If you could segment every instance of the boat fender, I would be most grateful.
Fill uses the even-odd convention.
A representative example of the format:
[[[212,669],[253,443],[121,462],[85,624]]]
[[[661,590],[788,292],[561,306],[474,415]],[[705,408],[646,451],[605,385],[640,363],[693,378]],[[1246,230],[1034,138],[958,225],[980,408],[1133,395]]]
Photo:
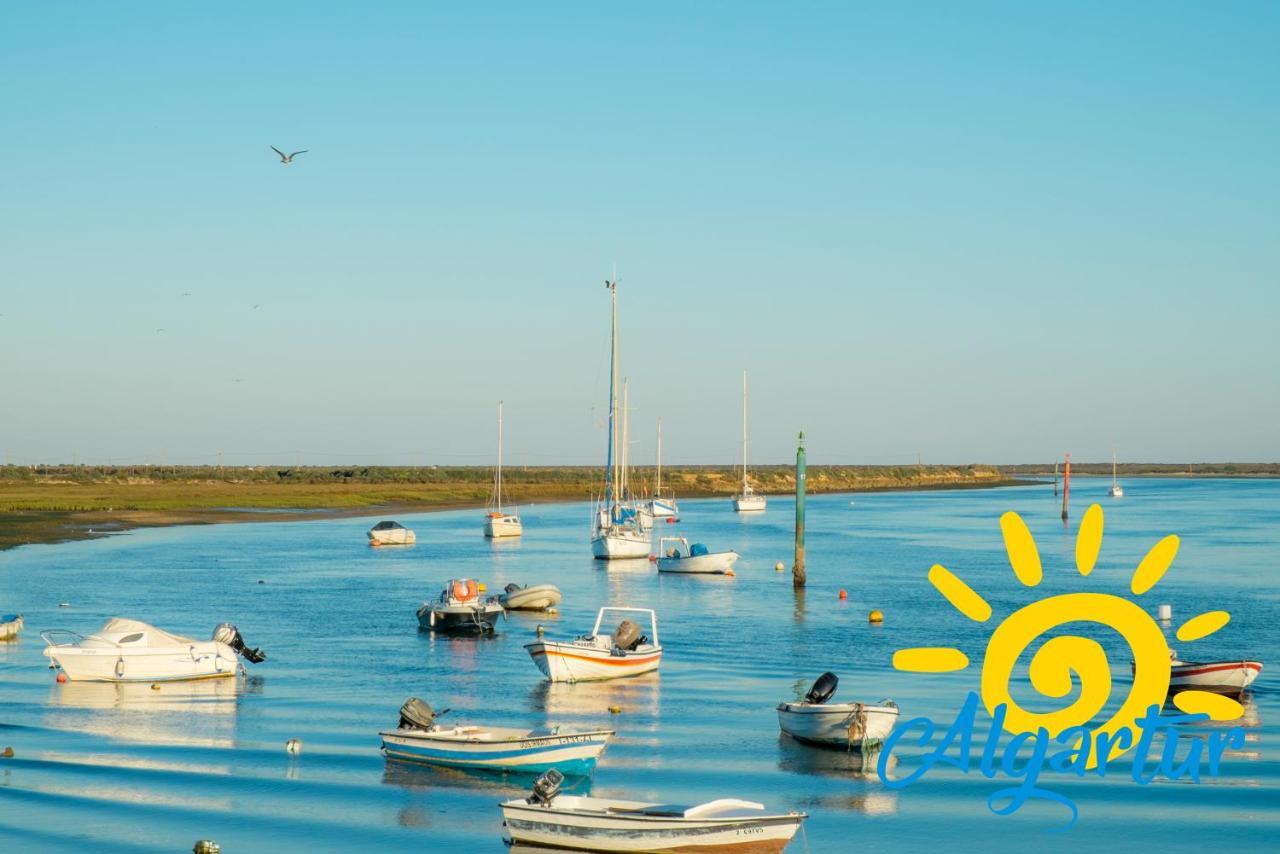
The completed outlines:
[[[116,663],[115,670],[115,676],[118,678],[123,678],[124,674],[124,661],[122,657],[119,657]]]

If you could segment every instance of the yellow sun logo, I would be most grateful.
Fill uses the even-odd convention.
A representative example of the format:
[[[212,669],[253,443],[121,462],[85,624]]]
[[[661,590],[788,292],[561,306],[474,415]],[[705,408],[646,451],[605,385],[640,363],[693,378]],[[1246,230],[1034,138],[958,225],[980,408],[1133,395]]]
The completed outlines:
[[[982,665],[981,698],[989,713],[1005,704],[1004,729],[1012,734],[1035,733],[1042,727],[1054,738],[1068,728],[1089,725],[1105,707],[1112,693],[1112,677],[1104,648],[1092,639],[1071,635],[1053,637],[1041,645],[1029,663],[1030,684],[1042,695],[1063,700],[1073,691],[1073,671],[1080,683],[1079,696],[1068,707],[1043,714],[1022,709],[1010,696],[1009,687],[1013,669],[1023,651],[1039,636],[1065,623],[1099,623],[1119,633],[1128,644],[1134,661],[1132,687],[1118,711],[1093,729],[1086,745],[1110,746],[1102,762],[1118,756],[1138,741],[1138,723],[1150,706],[1163,706],[1170,683],[1171,654],[1162,629],[1148,613],[1129,599],[1091,591],[1053,596],[1035,601],[1008,615],[991,633]],[[1029,589],[1038,586],[1044,574],[1035,541],[1020,515],[1010,510],[999,519],[1005,546],[1016,579]],[[982,624],[993,618],[990,604],[956,575],[937,564],[929,570],[929,581],[965,617]],[[894,654],[893,663],[897,670],[932,673],[967,669],[970,659],[961,650],[947,647],[901,649]],[[1177,535],[1169,535],[1154,545],[1142,560],[1131,578],[1131,592],[1139,597],[1151,590],[1169,569],[1180,545]],[[1096,503],[1086,510],[1076,539],[1075,560],[1080,576],[1089,577],[1097,561],[1103,536],[1103,511]],[[1216,721],[1236,720],[1244,711],[1238,702],[1220,695],[1194,690],[1176,694],[1173,704],[1188,714],[1204,713]],[[1226,611],[1211,611],[1189,619],[1175,633],[1180,642],[1190,642],[1208,636],[1226,625],[1230,618]],[[1094,768],[1101,757],[1089,755],[1087,768]]]

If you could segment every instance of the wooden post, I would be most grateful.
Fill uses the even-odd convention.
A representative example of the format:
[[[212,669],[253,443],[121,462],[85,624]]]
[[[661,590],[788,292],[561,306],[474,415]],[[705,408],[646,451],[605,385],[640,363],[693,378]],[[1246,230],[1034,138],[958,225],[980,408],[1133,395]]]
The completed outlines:
[[[803,588],[806,583],[805,558],[805,500],[806,478],[806,456],[804,446],[804,434],[800,431],[796,459],[796,510],[795,533],[795,561],[793,567],[793,588]]]

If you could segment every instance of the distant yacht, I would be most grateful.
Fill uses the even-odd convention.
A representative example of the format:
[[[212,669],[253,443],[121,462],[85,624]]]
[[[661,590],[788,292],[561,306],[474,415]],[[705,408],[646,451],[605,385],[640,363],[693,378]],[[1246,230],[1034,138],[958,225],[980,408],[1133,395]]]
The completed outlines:
[[[618,368],[618,328],[617,283],[616,279],[605,283],[611,292],[611,328],[609,432],[604,494],[593,515],[591,541],[592,554],[596,559],[647,558],[651,551],[650,535],[635,507],[627,505],[625,490],[625,464],[621,453],[625,437],[618,434],[624,429],[619,419],[617,390]]]
[[[1116,465],[1116,455],[1113,450],[1113,482],[1109,490],[1110,497],[1119,498],[1124,496],[1124,490],[1118,482],[1116,475],[1117,470]]]
[[[738,512],[763,512],[766,508],[767,500],[765,495],[754,491],[750,484],[748,476],[747,453],[748,438],[747,425],[747,374],[744,369],[743,376],[743,398],[742,441],[742,485],[741,492],[734,496],[733,502],[734,510]]]
[[[502,503],[502,457],[503,423],[502,403],[500,400],[498,418],[498,453],[495,471],[494,491],[486,518],[484,529],[485,536],[491,538],[518,537],[522,535],[522,523],[517,513],[504,511]]]
[[[677,502],[673,492],[669,495],[663,495],[661,485],[662,463],[662,441],[661,418],[657,422],[657,455],[655,483],[653,494],[649,502],[650,514],[655,518],[677,517],[679,512]]]

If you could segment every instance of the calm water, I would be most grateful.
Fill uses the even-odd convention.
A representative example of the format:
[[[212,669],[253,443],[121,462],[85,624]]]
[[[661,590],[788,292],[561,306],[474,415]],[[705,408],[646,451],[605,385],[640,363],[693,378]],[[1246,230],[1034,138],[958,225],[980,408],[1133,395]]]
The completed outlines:
[[[847,850],[851,840],[898,849],[1012,850],[1117,845],[1179,850],[1226,844],[1245,850],[1271,846],[1280,827],[1280,774],[1275,745],[1280,718],[1277,558],[1280,554],[1280,482],[1129,480],[1120,502],[1105,498],[1106,480],[1081,478],[1074,486],[1075,520],[1094,499],[1106,509],[1106,535],[1098,567],[1086,582],[1073,569],[1074,528],[1065,534],[1048,486],[979,491],[821,496],[809,499],[809,588],[799,601],[775,561],[790,563],[792,501],[773,497],[764,516],[737,518],[725,500],[682,502],[682,523],[661,528],[743,553],[736,579],[659,576],[646,564],[606,567],[589,559],[585,505],[525,507],[526,536],[518,543],[485,542],[477,510],[402,517],[419,535],[415,548],[369,550],[364,519],[157,529],[91,542],[0,552],[0,611],[25,611],[28,629],[21,642],[0,645],[0,743],[14,747],[15,758],[0,760],[0,838],[9,850],[181,851],[200,838],[215,838],[227,852],[271,849],[502,851],[499,800],[524,792],[524,782],[385,764],[376,733],[395,724],[399,703],[414,694],[465,719],[499,724],[608,724],[619,732],[594,775],[594,794],[678,802],[736,795],[812,814],[789,852]],[[975,668],[948,676],[895,673],[889,660],[899,646],[956,645],[979,661],[988,630],[953,611],[925,580],[930,564],[943,563],[988,597],[1000,617],[1030,600],[1005,562],[997,518],[1007,508],[1022,512],[1040,545],[1047,578],[1036,594],[1092,589],[1126,595],[1130,573],[1150,545],[1169,532],[1184,538],[1178,560],[1142,605],[1172,604],[1177,622],[1207,609],[1226,608],[1233,621],[1214,637],[1177,647],[1187,659],[1257,657],[1268,663],[1247,705],[1248,742],[1228,755],[1217,781],[1134,785],[1123,766],[1103,780],[1044,776],[1041,784],[1072,797],[1081,809],[1078,824],[1062,835],[1063,807],[1033,802],[1011,817],[990,813],[986,798],[1008,783],[938,768],[909,789],[888,791],[857,756],[802,748],[779,738],[773,706],[828,668],[841,675],[839,699],[898,701],[906,718],[926,715],[948,724],[977,677]],[[48,627],[90,632],[111,615],[134,617],[201,638],[226,619],[270,655],[245,681],[162,687],[54,683],[37,632]],[[604,604],[654,607],[667,653],[659,676],[594,684],[548,686],[522,649],[542,622],[551,637],[585,632]],[[450,577],[477,576],[496,592],[507,582],[556,582],[566,595],[558,616],[511,615],[494,639],[445,639],[417,633],[414,610]],[[1122,641],[1105,631],[1093,637],[1107,646],[1120,692],[1129,672]],[[866,623],[872,606],[886,613],[883,627]],[[302,738],[303,753],[290,757],[282,745]],[[899,776],[914,765],[913,753],[903,750]]]

